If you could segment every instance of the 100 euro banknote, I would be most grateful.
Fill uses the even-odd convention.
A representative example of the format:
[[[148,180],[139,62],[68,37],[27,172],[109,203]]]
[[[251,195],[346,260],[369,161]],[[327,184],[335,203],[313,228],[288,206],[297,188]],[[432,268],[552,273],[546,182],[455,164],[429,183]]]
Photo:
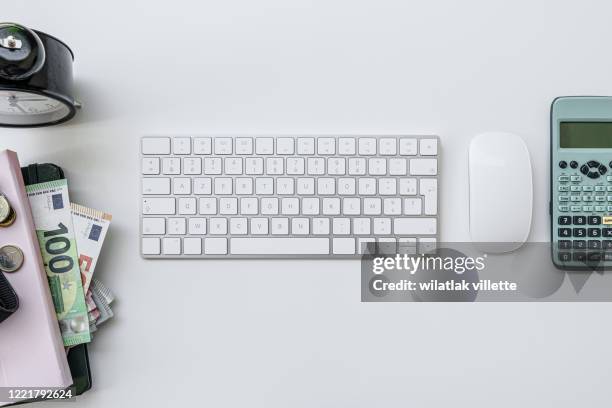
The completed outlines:
[[[73,346],[91,341],[88,317],[80,271],[67,184],[66,179],[26,186],[42,256],[56,312],[65,346]]]

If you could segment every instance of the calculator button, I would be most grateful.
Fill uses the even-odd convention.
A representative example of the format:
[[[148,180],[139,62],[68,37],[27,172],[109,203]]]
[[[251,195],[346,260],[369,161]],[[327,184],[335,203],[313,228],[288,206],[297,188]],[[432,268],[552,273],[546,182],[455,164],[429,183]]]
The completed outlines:
[[[580,196],[574,195],[575,196],[571,196],[571,201],[574,202],[579,202],[580,200]]]
[[[593,201],[593,197],[591,196],[584,196],[582,197],[583,201],[588,202]]]
[[[560,237],[564,237],[568,238],[571,237],[571,232],[572,232],[570,228],[559,228],[558,230],[558,234]]]
[[[571,254],[568,252],[560,252],[558,255],[558,260],[561,262],[570,262],[571,260]]]
[[[566,186],[568,185],[564,186],[559,186],[558,189],[559,192],[569,192],[570,190],[570,186]],[[578,187],[580,186],[575,186]],[[574,187],[573,185],[572,187]]]
[[[561,212],[568,212],[569,210],[569,206],[565,205],[562,205],[558,207],[558,210]]]
[[[607,176],[607,180],[608,182],[612,182],[612,176]]]
[[[571,176],[570,179],[572,182],[578,182],[582,180],[582,176],[576,175],[573,176]]]
[[[596,179],[600,177],[600,173],[599,172],[591,171],[587,174],[588,177],[592,179]]]
[[[585,225],[586,223],[586,216],[574,216],[573,219],[573,224],[578,225]],[[565,225],[560,223],[562,222],[559,222],[560,225]],[[560,216],[559,218],[561,218]]]
[[[576,212],[581,210],[581,207],[579,206],[572,206],[570,207],[571,211]]]
[[[603,228],[602,231],[603,237],[606,238],[612,238],[612,228]]]
[[[592,192],[593,190],[593,186],[583,186],[582,189],[583,191],[588,192]]]
[[[572,221],[572,218],[569,216],[559,216],[558,219],[558,224],[561,225],[571,225]],[[578,217],[574,217],[574,219],[576,218]]]
[[[601,223],[601,217],[599,216],[588,216],[587,219],[588,224],[591,225],[600,225]]]
[[[568,196],[559,196],[559,201],[562,202],[568,202],[570,199],[570,197]],[[573,196],[572,198],[574,198]],[[578,198],[579,200],[579,197]]]
[[[576,169],[578,166],[578,162],[574,161],[571,161],[570,163],[570,167],[574,169]]]
[[[588,249],[601,249],[602,245],[602,242],[597,240],[589,240],[588,243]]]
[[[589,166],[585,165],[582,165],[580,168],[580,172],[586,175],[589,173]]]
[[[595,199],[595,201],[600,202],[604,202],[606,201],[606,197],[604,196],[596,196]]]
[[[566,161],[560,161],[559,163],[559,167],[563,169],[565,169],[567,166],[568,165]]]
[[[582,187],[578,185],[574,185],[570,187],[571,191],[574,192],[580,192],[582,189]],[[559,186],[559,188],[563,187],[565,186]],[[560,189],[559,191],[561,191]]]
[[[574,228],[573,231],[573,237],[581,238],[586,236],[586,229],[584,228]]]
[[[586,253],[582,252],[574,252],[573,256],[573,260],[578,262],[582,262],[586,261]]]
[[[595,211],[600,212],[604,212],[606,211],[606,207],[604,206],[595,206]]]
[[[573,248],[581,250],[582,249],[586,249],[586,241],[584,240],[574,240],[573,243]]]
[[[563,175],[562,175],[558,177],[558,181],[561,182],[568,182],[570,180],[569,176]]]
[[[600,165],[600,163],[594,160],[592,160],[587,163],[588,167],[599,167]]]
[[[583,212],[591,212],[593,211],[593,207],[591,206],[583,206]]]
[[[600,192],[606,191],[606,187],[604,186],[603,186],[597,185],[599,186],[595,186],[595,191]]]
[[[612,196],[607,196],[607,200],[610,201],[612,201]]]
[[[591,237],[601,237],[601,230],[598,228],[589,228],[588,231],[588,236]]]
[[[568,240],[561,240],[559,241],[558,242],[558,249],[563,250],[571,249],[572,241]]]
[[[590,263],[597,263],[601,261],[602,256],[601,252],[597,251],[599,252],[590,252],[587,254],[587,258]]]
[[[606,166],[600,165],[598,169],[600,174],[603,176],[604,175],[607,173],[607,168],[605,167]]]
[[[604,249],[612,249],[612,240],[605,240],[602,242],[603,248]]]

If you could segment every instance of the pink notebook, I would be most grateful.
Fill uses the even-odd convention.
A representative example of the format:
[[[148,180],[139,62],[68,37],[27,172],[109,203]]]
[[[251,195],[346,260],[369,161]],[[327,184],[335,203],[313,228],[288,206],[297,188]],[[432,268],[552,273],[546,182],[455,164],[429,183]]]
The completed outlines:
[[[29,202],[27,198],[16,152],[0,151],[0,190],[8,199],[17,214],[14,224],[7,228],[0,228],[0,246],[9,244],[19,246],[24,253],[24,264],[16,273],[4,274],[19,297],[19,309],[4,321],[0,323],[0,387],[59,387],[66,388],[72,384],[72,380],[44,269],[34,228]],[[0,401],[0,407],[8,403]]]

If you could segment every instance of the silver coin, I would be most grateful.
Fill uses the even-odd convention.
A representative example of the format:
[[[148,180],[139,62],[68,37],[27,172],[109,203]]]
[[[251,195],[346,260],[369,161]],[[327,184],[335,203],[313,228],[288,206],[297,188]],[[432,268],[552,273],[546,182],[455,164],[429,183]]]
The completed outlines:
[[[0,194],[0,223],[4,223],[9,217],[11,213],[11,207],[7,199],[4,195]]]
[[[4,272],[9,273],[17,271],[22,265],[24,260],[24,255],[21,249],[15,246],[11,245],[6,245],[0,248],[0,270]]]

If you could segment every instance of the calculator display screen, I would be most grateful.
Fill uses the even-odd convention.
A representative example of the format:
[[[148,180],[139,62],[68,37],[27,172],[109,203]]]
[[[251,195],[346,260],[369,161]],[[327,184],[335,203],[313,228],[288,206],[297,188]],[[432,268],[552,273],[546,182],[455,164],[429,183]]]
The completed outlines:
[[[561,122],[560,127],[560,148],[612,148],[612,122]]]

